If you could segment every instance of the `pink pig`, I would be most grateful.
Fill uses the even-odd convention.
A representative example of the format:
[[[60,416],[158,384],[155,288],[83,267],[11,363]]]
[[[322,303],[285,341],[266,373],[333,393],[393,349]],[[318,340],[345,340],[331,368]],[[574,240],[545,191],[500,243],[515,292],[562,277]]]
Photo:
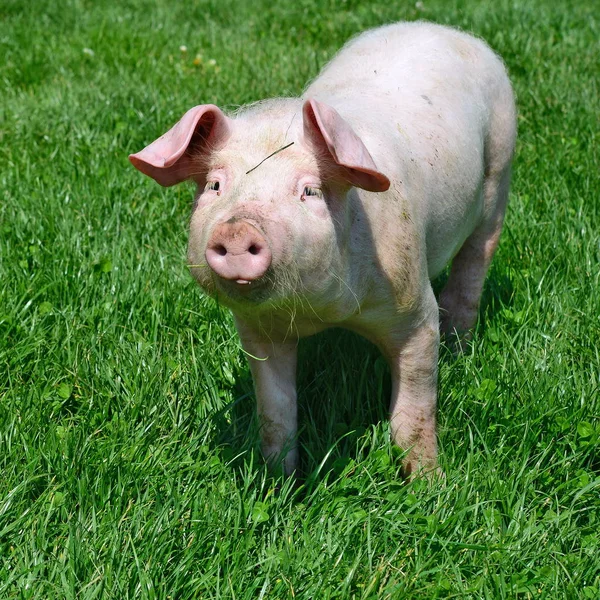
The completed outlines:
[[[507,202],[516,131],[516,113],[512,89],[501,60],[480,40],[449,28],[423,22],[394,24],[369,31],[348,42],[299,98],[268,99],[243,108],[228,117],[214,104],[192,107],[172,129],[130,159],[135,167],[166,187],[190,178],[199,185],[191,221],[188,257],[193,275],[204,290],[231,308],[244,349],[253,357],[249,359],[255,385],[264,456],[291,474],[297,467],[297,423],[296,364],[298,339],[334,326],[349,328],[375,343],[389,362],[393,380],[390,414],[393,439],[406,453],[404,466],[407,474],[437,470],[437,448],[435,424],[440,311],[443,331],[465,333],[475,324],[484,278],[498,243]],[[452,259],[452,268],[437,305],[430,283]]]

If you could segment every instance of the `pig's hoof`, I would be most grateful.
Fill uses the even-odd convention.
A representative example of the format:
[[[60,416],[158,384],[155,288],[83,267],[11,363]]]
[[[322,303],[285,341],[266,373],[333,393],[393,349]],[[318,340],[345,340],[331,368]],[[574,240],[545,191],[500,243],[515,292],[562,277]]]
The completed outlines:
[[[416,479],[423,479],[431,483],[445,483],[445,474],[439,465],[436,460],[421,461],[413,459],[409,459],[404,462],[402,471],[404,479],[408,482],[410,482]]]
[[[471,331],[476,326],[478,315],[478,307],[473,307],[457,306],[452,303],[444,302],[442,298],[440,301],[440,330],[442,334],[450,335],[451,334],[464,338],[469,336]]]
[[[430,486],[441,488],[445,487],[446,481],[446,476],[442,469],[438,466],[428,469],[426,468],[421,468],[414,471],[409,475],[406,475],[406,470],[404,471],[405,475],[404,475],[406,483],[410,483],[418,480],[423,481]]]
[[[446,476],[443,470],[438,465],[435,468],[423,473],[423,476],[429,483],[434,484],[439,487],[444,487],[446,483]]]
[[[463,326],[457,327],[449,317],[442,317],[440,324],[440,337],[442,342],[451,350],[454,355],[462,354],[468,347],[471,341],[473,336],[471,328],[463,329]]]
[[[442,334],[441,340],[454,356],[456,357],[466,352],[470,344],[471,339],[471,335],[466,335],[454,332],[447,334]]]
[[[295,477],[297,472],[298,462],[298,453],[296,448],[286,449],[283,450],[279,447],[263,447],[262,452],[268,467],[271,474],[278,477],[280,476],[287,477],[291,476]]]

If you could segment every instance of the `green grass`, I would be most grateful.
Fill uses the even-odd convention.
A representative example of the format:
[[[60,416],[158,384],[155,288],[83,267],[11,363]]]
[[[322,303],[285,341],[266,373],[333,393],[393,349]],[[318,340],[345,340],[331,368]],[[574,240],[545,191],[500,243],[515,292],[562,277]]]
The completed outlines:
[[[488,598],[600,598],[600,302],[599,19],[595,2],[425,0],[422,11],[413,2],[306,0],[69,1],[2,0],[0,16],[0,598],[236,598]],[[385,407],[390,389],[388,369],[368,343],[337,330],[302,343],[299,381],[303,483],[270,479],[259,456],[250,376],[229,313],[201,294],[186,271],[185,249],[192,188],[162,190],[133,169],[125,158],[167,129],[189,106],[210,101],[228,108],[268,96],[296,94],[350,35],[377,24],[421,17],[461,27],[482,36],[505,58],[518,95],[520,132],[506,229],[486,285],[480,323],[472,346],[457,359],[444,349],[440,360],[439,425],[445,485],[402,484],[398,453],[390,446]]]

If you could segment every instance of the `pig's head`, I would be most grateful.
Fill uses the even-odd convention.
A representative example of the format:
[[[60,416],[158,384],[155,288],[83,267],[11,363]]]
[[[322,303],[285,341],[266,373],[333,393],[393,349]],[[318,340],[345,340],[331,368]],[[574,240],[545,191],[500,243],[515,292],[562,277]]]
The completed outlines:
[[[279,99],[253,105],[229,118],[215,105],[202,105],[190,109],[172,129],[130,159],[135,167],[165,187],[189,179],[196,181],[198,188],[191,220],[188,257],[194,277],[208,293],[215,294],[225,303],[241,312],[285,306],[291,298],[306,298],[312,310],[339,288],[344,272],[351,218],[347,206],[347,195],[354,186],[375,192],[387,190],[391,182],[377,168],[365,146],[346,121],[331,107],[315,100]]]

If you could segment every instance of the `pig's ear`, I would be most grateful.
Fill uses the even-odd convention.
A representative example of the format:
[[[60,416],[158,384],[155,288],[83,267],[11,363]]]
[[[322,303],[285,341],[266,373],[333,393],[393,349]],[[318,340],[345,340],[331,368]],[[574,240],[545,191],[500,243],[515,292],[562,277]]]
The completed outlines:
[[[163,135],[139,152],[129,156],[130,162],[140,171],[156,180],[160,185],[168,187],[190,178],[198,180],[204,176],[200,167],[202,155],[222,145],[229,136],[230,130],[229,120],[216,105],[198,105],[185,113],[179,122]]]
[[[342,167],[343,178],[353,185],[369,191],[378,192],[386,191],[390,186],[389,178],[379,171],[363,142],[344,119],[332,107],[310,98],[303,104],[303,114],[304,134],[318,151],[324,151],[328,153],[336,164]]]

